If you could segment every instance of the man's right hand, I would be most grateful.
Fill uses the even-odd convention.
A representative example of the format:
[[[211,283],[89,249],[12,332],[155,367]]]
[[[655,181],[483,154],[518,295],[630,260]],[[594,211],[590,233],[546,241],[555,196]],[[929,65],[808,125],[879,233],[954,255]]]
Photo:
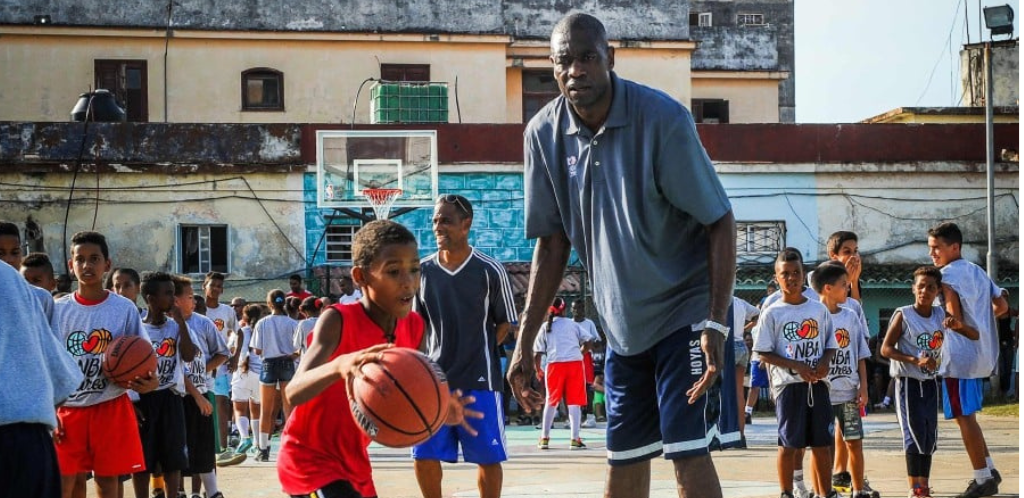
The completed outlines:
[[[531,387],[532,381],[535,376],[532,359],[533,351],[523,351],[524,341],[518,341],[509,365],[507,379],[517,403],[528,413],[543,410],[543,396]]]

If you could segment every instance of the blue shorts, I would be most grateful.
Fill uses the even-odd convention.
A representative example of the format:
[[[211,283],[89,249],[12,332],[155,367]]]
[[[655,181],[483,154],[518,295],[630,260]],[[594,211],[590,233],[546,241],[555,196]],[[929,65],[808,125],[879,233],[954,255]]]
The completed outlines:
[[[938,383],[935,379],[923,381],[911,378],[897,377],[895,381],[895,402],[896,412],[903,436],[905,453],[920,455],[933,455],[937,449],[938,429],[937,425],[938,395]]]
[[[718,407],[709,405],[707,395],[702,396],[694,405],[689,404],[686,392],[704,373],[705,359],[700,347],[701,331],[685,327],[667,337],[648,350],[632,356],[621,356],[608,349],[605,364],[605,391],[608,426],[606,435],[609,465],[625,465],[649,460],[663,453],[667,460],[708,454],[708,447],[718,430]]]
[[[463,393],[476,398],[475,402],[466,407],[484,413],[484,419],[468,419],[471,426],[478,432],[477,436],[472,436],[461,426],[443,426],[434,436],[424,443],[413,447],[411,456],[417,460],[437,460],[455,464],[458,460],[459,448],[461,444],[464,462],[487,465],[505,462],[507,455],[504,428],[504,415],[502,411],[502,393],[488,390],[474,390]]]
[[[945,419],[949,420],[961,416],[969,416],[982,410],[983,388],[983,379],[960,379],[947,377],[943,379],[943,408]]]
[[[288,382],[293,378],[295,371],[295,360],[289,356],[275,358],[265,359],[263,363],[262,370],[260,374],[260,383],[266,385],[275,385],[279,382]]]
[[[776,409],[779,437],[777,445],[788,448],[824,447],[834,445],[835,421],[828,387],[824,381],[811,384],[804,382],[785,385],[776,402]]]
[[[760,368],[761,362],[757,360],[751,360],[751,388],[764,388],[769,387],[769,378],[767,370]]]
[[[215,377],[213,385],[213,391],[216,396],[230,396],[231,378],[231,374],[223,374]]]

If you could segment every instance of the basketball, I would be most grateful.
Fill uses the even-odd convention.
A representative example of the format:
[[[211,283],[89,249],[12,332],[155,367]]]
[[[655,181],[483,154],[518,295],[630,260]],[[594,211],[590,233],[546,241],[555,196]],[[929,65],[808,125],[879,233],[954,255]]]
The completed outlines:
[[[157,367],[157,359],[152,344],[138,336],[122,336],[112,341],[107,348],[103,356],[102,367],[104,375],[116,384],[124,384],[138,376],[144,376],[151,372],[155,372]]]
[[[440,368],[417,350],[395,347],[383,351],[379,362],[363,364],[351,383],[352,410],[354,418],[366,434],[379,444],[396,448],[410,447],[423,442],[430,438],[443,424],[447,415],[449,396],[448,385]]]

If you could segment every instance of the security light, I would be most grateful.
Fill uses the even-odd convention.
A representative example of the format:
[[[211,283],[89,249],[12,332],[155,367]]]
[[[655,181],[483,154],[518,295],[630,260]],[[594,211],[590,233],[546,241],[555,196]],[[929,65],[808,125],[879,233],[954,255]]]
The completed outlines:
[[[1014,30],[1013,26],[1014,12],[1010,5],[986,7],[983,10],[986,27],[990,30],[992,36],[1005,34],[1012,35]]]
[[[33,18],[34,24],[39,25],[47,25],[51,24],[51,19],[50,15],[35,15]]]

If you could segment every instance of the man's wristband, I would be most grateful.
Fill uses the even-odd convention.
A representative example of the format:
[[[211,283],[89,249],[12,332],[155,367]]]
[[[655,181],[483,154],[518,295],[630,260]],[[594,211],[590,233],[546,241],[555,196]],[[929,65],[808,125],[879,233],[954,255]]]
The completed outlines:
[[[709,329],[717,331],[723,334],[723,336],[728,337],[730,329],[727,325],[716,322],[712,320],[706,320],[703,325],[703,327],[705,330]]]

